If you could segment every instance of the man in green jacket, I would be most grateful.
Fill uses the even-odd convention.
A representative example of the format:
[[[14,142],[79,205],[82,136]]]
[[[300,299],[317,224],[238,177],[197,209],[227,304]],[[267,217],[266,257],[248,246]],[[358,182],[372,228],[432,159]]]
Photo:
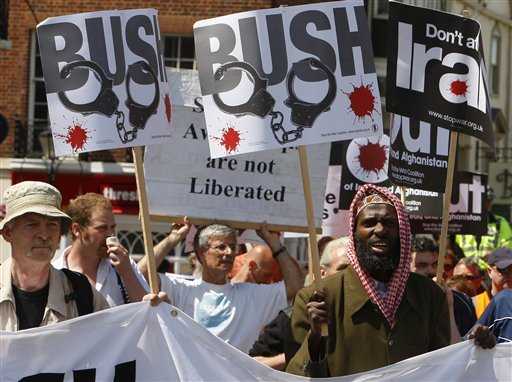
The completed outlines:
[[[445,294],[435,283],[423,276],[410,273],[411,253],[411,234],[407,215],[400,201],[387,190],[371,185],[365,185],[358,191],[351,205],[351,234],[348,252],[351,265],[343,271],[322,280],[317,285],[301,290],[296,298],[292,315],[292,328],[294,340],[302,345],[287,367],[287,372],[313,377],[330,377],[346,375],[373,369],[446,346],[450,343],[450,326],[448,308]],[[329,337],[321,337],[321,324],[328,322]]]

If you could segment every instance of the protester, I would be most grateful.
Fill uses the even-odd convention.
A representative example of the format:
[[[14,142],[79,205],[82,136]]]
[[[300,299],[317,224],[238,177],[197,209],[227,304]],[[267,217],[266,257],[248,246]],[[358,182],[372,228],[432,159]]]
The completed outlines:
[[[486,196],[484,204],[484,209],[487,214],[487,219],[488,223],[487,230],[487,235],[456,235],[456,241],[464,252],[465,256],[475,257],[478,261],[480,268],[486,269],[486,257],[494,250],[501,247],[508,248],[512,248],[512,228],[506,219],[499,215],[495,214],[491,211],[492,205],[495,195],[492,187],[487,187]]]
[[[213,224],[200,229],[195,235],[194,250],[202,266],[202,278],[190,281],[174,277],[170,274],[160,275],[161,290],[167,293],[172,303],[216,335],[246,353],[256,340],[261,329],[277,316],[278,312],[287,307],[287,297],[292,298],[301,287],[302,277],[298,263],[288,255],[286,248],[281,245],[279,238],[264,227],[258,233],[271,249],[283,273],[284,282],[271,284],[229,283],[228,275],[232,268],[234,259],[238,252],[237,231],[225,225]]]
[[[469,297],[473,297],[483,291],[483,287],[482,285],[483,279],[483,275],[478,265],[477,259],[470,257],[465,257],[460,260],[455,267],[453,273],[452,279],[458,279],[462,280],[464,287],[459,291],[466,293]]]
[[[11,246],[11,258],[6,260],[0,267],[0,330],[16,331],[55,323],[107,308],[108,305],[103,296],[91,287],[84,275],[73,272],[56,270],[50,263],[59,244],[61,234],[71,222],[70,216],[61,211],[61,194],[55,187],[43,182],[26,181],[11,186],[5,191],[6,215],[0,223],[0,230],[3,237]]]
[[[493,298],[501,291],[507,289],[512,289],[512,250],[509,248],[499,248],[490,254],[487,261],[489,265],[487,272],[491,282],[490,288],[472,298],[475,306],[477,318],[480,318]]]
[[[116,225],[110,201],[102,195],[94,193],[87,193],[72,200],[67,208],[67,212],[72,220],[70,231],[72,238],[72,244],[64,250],[60,257],[53,260],[53,264],[57,269],[67,268],[84,274],[92,285],[104,296],[111,307],[126,303],[140,301],[149,289],[143,275],[139,272],[136,264],[130,257],[127,249],[119,243],[107,246],[107,238],[115,236]]]
[[[348,254],[351,266],[341,272],[320,281],[318,287],[309,287],[299,292],[296,298],[292,315],[292,330],[296,343],[301,343],[301,347],[286,369],[291,373],[313,377],[333,377],[370,370],[445,346],[450,343],[450,328],[447,302],[444,292],[430,280],[410,272],[411,255],[410,250],[410,229],[407,215],[400,201],[386,189],[364,184],[358,191],[350,207],[350,240]],[[321,325],[329,322],[329,337],[321,337]]]
[[[283,276],[278,263],[276,259],[273,258],[271,248],[266,245],[254,245],[247,253],[236,256],[232,270],[230,274],[231,283],[248,282],[259,284],[268,284],[277,282],[282,280]]]
[[[412,252],[411,271],[425,276],[429,278],[433,278],[436,276],[439,251],[437,244],[431,238],[423,236],[413,238],[412,247]]]

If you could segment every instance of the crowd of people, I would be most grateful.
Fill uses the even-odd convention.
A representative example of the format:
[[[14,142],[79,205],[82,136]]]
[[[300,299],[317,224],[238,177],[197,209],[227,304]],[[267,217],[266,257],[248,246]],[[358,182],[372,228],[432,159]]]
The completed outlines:
[[[11,245],[11,256],[0,265],[0,330],[15,331],[47,325],[112,307],[146,299],[155,304],[165,300],[180,309],[215,335],[267,366],[295,374],[313,377],[333,377],[367,371],[469,339],[482,348],[493,348],[497,342],[512,342],[512,231],[506,219],[493,215],[488,234],[480,237],[466,235],[451,238],[445,259],[443,280],[435,280],[439,248],[435,237],[411,234],[408,216],[400,200],[386,189],[367,184],[359,188],[350,207],[349,237],[321,239],[321,280],[315,280],[305,273],[295,258],[289,254],[279,235],[263,223],[257,233],[262,240],[260,244],[240,243],[238,230],[222,224],[212,224],[197,228],[193,241],[194,257],[199,265],[193,278],[169,273],[158,273],[158,296],[150,293],[147,257],[136,263],[115,236],[116,226],[111,204],[104,196],[92,193],[78,196],[63,211],[60,191],[47,183],[28,181],[10,186],[4,193],[6,212],[0,223],[1,236]],[[155,258],[157,267],[164,261],[167,254],[187,237],[193,225],[185,218],[182,224],[175,224],[166,238],[155,246]],[[70,246],[58,252],[60,237],[67,233],[72,241]]]

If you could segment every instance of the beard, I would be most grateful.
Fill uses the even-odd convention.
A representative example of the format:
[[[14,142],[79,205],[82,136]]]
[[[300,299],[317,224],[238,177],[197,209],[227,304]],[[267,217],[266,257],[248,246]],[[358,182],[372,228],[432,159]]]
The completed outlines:
[[[375,279],[382,282],[386,282],[390,280],[399,263],[400,257],[400,249],[399,244],[395,243],[392,248],[389,255],[377,255],[373,253],[367,244],[363,243],[363,241],[356,236],[355,239],[356,249],[356,253],[360,266]]]

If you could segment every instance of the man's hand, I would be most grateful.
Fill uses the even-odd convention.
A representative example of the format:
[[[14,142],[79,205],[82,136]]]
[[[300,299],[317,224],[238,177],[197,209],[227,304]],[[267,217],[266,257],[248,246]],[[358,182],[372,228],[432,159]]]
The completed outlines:
[[[156,294],[151,293],[147,294],[143,297],[143,301],[150,301],[151,306],[158,306],[161,302],[165,302],[170,304],[169,298],[165,292],[158,292],[160,293]]]
[[[328,321],[328,306],[326,300],[326,294],[325,290],[318,290],[314,292],[306,306],[312,335],[320,337],[321,335],[321,328],[322,324],[326,324]]]
[[[118,244],[108,246],[107,253],[111,263],[118,271],[122,275],[126,274],[126,272],[131,272],[132,270],[130,262],[130,258],[127,249],[118,243]]]
[[[171,224],[171,231],[168,236],[175,235],[178,239],[180,241],[185,239],[189,232],[192,225],[190,221],[186,215],[183,220],[183,224],[177,223],[175,223]]]
[[[473,329],[470,335],[469,334],[469,339],[474,339],[475,345],[484,349],[490,349],[496,347],[496,338],[490,329],[486,326],[477,323]]]
[[[259,230],[256,231],[257,235],[265,241],[267,245],[271,248],[272,252],[273,253],[277,252],[282,246],[282,245],[279,238],[280,236],[279,232],[270,231],[268,230],[268,226],[266,222],[264,222]]]

